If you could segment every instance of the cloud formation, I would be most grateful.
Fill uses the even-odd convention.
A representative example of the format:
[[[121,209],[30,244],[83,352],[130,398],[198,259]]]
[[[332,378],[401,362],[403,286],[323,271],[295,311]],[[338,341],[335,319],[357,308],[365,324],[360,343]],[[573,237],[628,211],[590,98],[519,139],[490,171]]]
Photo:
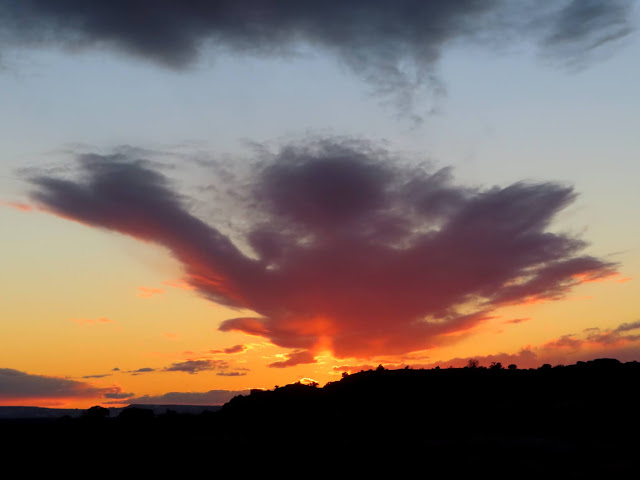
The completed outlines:
[[[632,334],[628,332],[640,330],[640,321],[630,323],[624,323],[613,329],[602,329],[598,327],[594,327],[585,329],[581,336],[570,334],[564,335],[557,339],[552,340],[544,344],[541,348],[549,350],[557,350],[574,351],[588,349],[605,349],[623,347],[640,340],[640,333]]]
[[[163,371],[174,372],[185,372],[191,374],[195,374],[202,371],[207,371],[216,370],[225,371],[229,368],[229,364],[226,361],[219,360],[200,359],[202,360],[189,360],[182,362],[178,362],[164,368]]]
[[[226,186],[234,192],[234,204],[246,207],[242,250],[225,234],[186,211],[184,198],[173,190],[170,180],[148,162],[122,155],[79,155],[77,177],[71,180],[44,176],[31,178],[34,199],[49,213],[165,246],[184,267],[187,282],[203,296],[229,307],[252,310],[259,316],[232,318],[220,324],[221,331],[236,331],[265,338],[276,345],[302,352],[330,351],[334,356],[363,358],[422,350],[452,342],[492,316],[493,311],[500,306],[561,299],[579,283],[603,279],[615,273],[616,265],[582,253],[587,243],[577,238],[548,231],[554,216],[577,197],[571,187],[552,183],[517,183],[504,187],[472,188],[455,184],[449,167],[434,171],[408,163],[367,142],[332,138],[291,144],[258,162],[249,177]],[[200,364],[175,364],[176,370],[197,372]]]
[[[13,369],[0,368],[0,403],[7,404],[7,402],[30,402],[99,397],[110,394],[117,393],[117,387],[98,388],[84,382],[63,378],[31,374]]]
[[[156,371],[156,369],[149,367],[143,367],[135,370],[126,372],[127,373],[131,373],[135,375],[146,373],[150,373]]]
[[[29,205],[23,203],[17,202],[4,201],[0,201],[0,206],[6,206],[19,211],[25,212],[29,212],[33,210],[33,207]]]
[[[515,354],[499,353],[484,356],[466,357],[457,357],[449,360],[420,365],[412,364],[412,368],[433,368],[437,366],[444,368],[451,366],[455,368],[465,367],[470,359],[478,360],[480,366],[488,366],[493,362],[501,362],[504,368],[513,363],[520,368],[537,368],[544,364],[556,365],[561,364],[573,364],[579,361],[584,361],[607,357],[614,358],[624,361],[632,361],[637,359],[640,354],[640,333],[628,333],[640,329],[640,320],[629,323],[624,323],[615,328],[603,329],[598,327],[586,328],[579,334],[568,334],[536,346],[528,346]],[[336,371],[344,370],[352,373],[360,370],[360,366],[334,367]]]
[[[205,406],[222,405],[236,396],[250,394],[249,390],[234,391],[224,390],[211,390],[207,392],[170,392],[162,395],[154,396],[145,395],[145,396],[131,398],[127,399],[127,403],[134,404],[167,405],[201,405]]]
[[[231,354],[240,353],[244,352],[247,348],[247,346],[246,345],[238,344],[240,345],[236,345],[222,349],[218,350],[210,350],[209,353],[214,354]]]
[[[115,400],[128,399],[132,397],[134,397],[134,393],[131,393],[123,392],[119,390],[115,390],[115,391],[105,393],[104,398]]]
[[[115,324],[116,322],[110,319],[103,317],[101,317],[96,319],[86,318],[75,319],[75,318],[69,320],[83,326],[90,326],[108,324]]]
[[[137,295],[139,297],[146,298],[150,298],[156,295],[160,295],[164,293],[164,289],[158,288],[156,288],[141,286],[137,288],[139,291]]]
[[[269,364],[268,367],[275,368],[283,368],[290,367],[302,364],[316,363],[317,361],[312,353],[308,351],[299,351],[287,354],[287,360],[279,361]]]
[[[35,47],[56,45],[72,50],[108,48],[175,69],[182,69],[193,63],[203,52],[268,57],[289,56],[306,48],[323,51],[335,57],[382,95],[390,98],[401,110],[412,110],[415,93],[425,86],[437,87],[436,64],[445,48],[456,43],[465,42],[493,49],[521,39],[534,43],[542,53],[571,62],[582,62],[595,50],[611,44],[630,33],[633,0],[549,0],[542,2],[531,0],[400,0],[334,0],[312,1],[272,0],[268,2],[249,0],[200,0],[187,2],[134,0],[24,0],[19,1],[0,0],[0,40],[3,46]]]

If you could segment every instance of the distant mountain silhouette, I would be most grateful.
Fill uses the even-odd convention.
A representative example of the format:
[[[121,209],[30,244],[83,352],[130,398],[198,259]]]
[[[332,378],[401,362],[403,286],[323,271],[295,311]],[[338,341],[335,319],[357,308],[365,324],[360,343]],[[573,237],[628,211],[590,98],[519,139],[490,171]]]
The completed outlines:
[[[99,409],[92,410],[93,414],[43,423],[0,422],[0,426],[8,438],[21,439],[33,449],[33,439],[42,449],[55,445],[81,452],[90,447],[107,450],[115,445],[135,458],[161,451],[171,452],[171,458],[200,463],[214,455],[219,459],[246,458],[285,462],[335,462],[337,457],[363,473],[393,467],[396,475],[416,468],[450,475],[483,472],[512,474],[516,479],[536,475],[575,477],[595,474],[605,476],[635,472],[638,447],[640,418],[636,413],[640,362],[622,363],[614,359],[600,359],[571,365],[522,370],[497,364],[485,369],[470,361],[468,368],[386,370],[382,368],[352,374],[322,387],[297,383],[266,391],[254,390],[248,395],[235,397],[217,412],[183,413],[168,408],[160,415],[142,405],[125,409],[115,416],[105,417]]]

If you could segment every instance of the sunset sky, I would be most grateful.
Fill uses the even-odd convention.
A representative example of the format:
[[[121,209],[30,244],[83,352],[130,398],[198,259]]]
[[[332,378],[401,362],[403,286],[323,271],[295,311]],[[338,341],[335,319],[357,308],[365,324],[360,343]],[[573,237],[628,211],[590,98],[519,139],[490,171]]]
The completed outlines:
[[[311,379],[321,384],[338,379],[342,373],[375,367],[463,366],[471,356],[487,366],[492,360],[525,368],[605,357],[640,361],[640,220],[640,129],[640,36],[640,2],[583,0],[519,1],[195,1],[191,2],[0,0],[0,267],[0,404],[88,408],[134,403],[221,404],[238,393]]]

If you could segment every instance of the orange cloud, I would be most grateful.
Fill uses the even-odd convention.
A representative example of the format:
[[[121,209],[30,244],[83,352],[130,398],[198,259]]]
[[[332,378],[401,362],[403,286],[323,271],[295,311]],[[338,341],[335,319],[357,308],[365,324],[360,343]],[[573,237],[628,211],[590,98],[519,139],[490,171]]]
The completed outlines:
[[[174,288],[185,290],[194,290],[195,288],[193,285],[189,284],[186,280],[182,279],[181,280],[169,281],[164,281],[163,284],[168,286]]]
[[[33,210],[34,208],[30,205],[18,202],[14,202],[0,201],[0,205],[2,205],[21,211],[25,212],[29,212]]]
[[[268,367],[275,368],[283,368],[290,367],[302,364],[318,363],[317,362],[312,353],[307,351],[298,351],[286,355],[287,359],[283,361],[279,361],[269,364]]]
[[[164,289],[159,288],[155,288],[140,286],[142,287],[138,287],[139,292],[137,296],[139,297],[146,298],[150,298],[156,295],[160,295],[164,293]]]
[[[100,318],[94,319],[85,318],[77,319],[71,319],[70,321],[74,322],[80,325],[90,325],[111,324],[115,324],[116,322],[107,318],[101,317]]]

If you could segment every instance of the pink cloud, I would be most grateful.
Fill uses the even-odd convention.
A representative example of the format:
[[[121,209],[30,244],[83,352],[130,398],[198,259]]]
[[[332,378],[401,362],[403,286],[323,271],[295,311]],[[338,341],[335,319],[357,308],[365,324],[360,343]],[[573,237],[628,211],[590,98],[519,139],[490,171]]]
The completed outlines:
[[[321,139],[286,146],[257,165],[247,178],[227,180],[224,186],[236,208],[246,207],[243,237],[253,255],[246,254],[219,230],[188,213],[181,195],[172,189],[168,178],[144,161],[122,155],[84,155],[79,158],[80,176],[75,182],[47,177],[33,178],[34,198],[50,212],[93,226],[111,230],[165,246],[184,267],[187,282],[203,296],[222,305],[255,311],[257,316],[229,319],[221,324],[220,331],[236,331],[265,338],[277,346],[308,352],[307,358],[324,349],[339,358],[405,354],[454,342],[490,319],[500,306],[559,300],[581,283],[611,278],[617,265],[582,253],[587,244],[580,239],[548,230],[555,215],[572,202],[576,195],[570,187],[553,183],[516,183],[505,187],[473,188],[454,184],[450,168],[432,171],[410,166],[373,144],[341,139]],[[140,289],[146,296],[161,293],[161,289]]]
[[[4,201],[0,201],[0,205],[2,205],[21,211],[25,212],[29,212],[33,210],[34,208],[30,205],[24,203],[16,202]]]

